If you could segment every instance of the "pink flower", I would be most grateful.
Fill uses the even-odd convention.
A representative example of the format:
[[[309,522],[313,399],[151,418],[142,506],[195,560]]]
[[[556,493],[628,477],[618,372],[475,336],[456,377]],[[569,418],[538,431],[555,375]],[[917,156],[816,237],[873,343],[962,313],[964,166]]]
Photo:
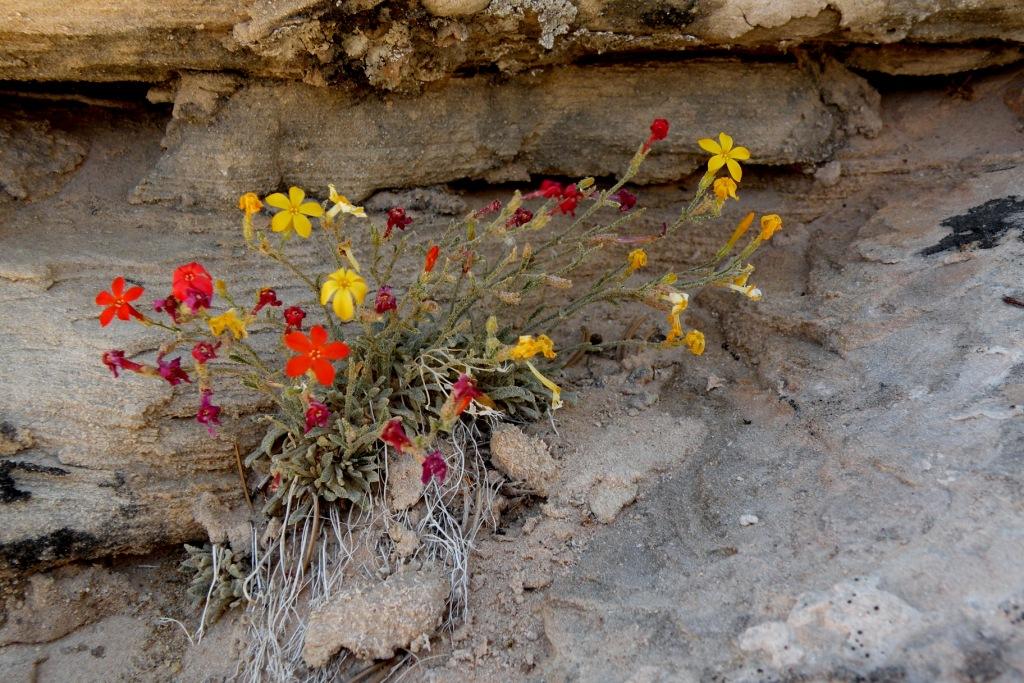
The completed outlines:
[[[637,196],[626,189],[622,189],[610,198],[619,203],[619,212],[627,212],[635,206],[637,202]]]
[[[262,288],[258,294],[258,300],[256,305],[253,309],[252,312],[253,316],[266,306],[278,307],[284,304],[278,299],[278,298],[274,289],[270,288]]]
[[[191,383],[191,380],[187,374],[181,367],[181,358],[177,357],[169,361],[164,360],[161,354],[157,359],[158,366],[157,370],[161,377],[168,381],[171,386],[175,386],[183,382]]]
[[[166,312],[175,324],[179,322],[179,309],[180,303],[172,294],[163,299],[158,299],[153,302],[153,309],[157,312]]]
[[[480,218],[500,211],[502,204],[500,200],[494,200],[485,206],[475,211],[473,215],[477,218]]]
[[[506,227],[520,227],[528,223],[533,219],[534,215],[530,210],[521,207],[518,208],[506,222]]]
[[[220,425],[219,415],[222,408],[211,403],[213,392],[210,390],[204,390],[201,395],[201,404],[196,416],[196,420],[201,424],[206,425],[211,436],[215,435],[215,431],[214,426]]]
[[[197,342],[194,346],[191,352],[194,359],[201,364],[208,362],[210,360],[217,358],[217,350],[220,346],[222,342],[213,343],[205,342]]]
[[[391,286],[386,285],[382,285],[378,291],[375,301],[375,309],[376,313],[381,315],[388,311],[392,311],[397,309],[397,302],[396,298],[393,294]]]
[[[393,418],[385,424],[379,438],[387,444],[401,452],[407,447],[413,445],[405,432],[400,418]]]
[[[316,427],[323,428],[327,426],[330,415],[330,413],[326,405],[315,400],[310,400],[305,416],[306,428],[306,434]]]
[[[134,362],[126,359],[124,350],[110,350],[102,354],[102,361],[112,373],[115,378],[119,378],[119,370],[127,370],[138,373],[144,369],[143,365]]]
[[[396,227],[404,231],[405,228],[413,222],[412,218],[407,216],[404,207],[393,207],[387,211],[387,223],[385,232],[383,236],[386,240],[390,236],[394,228]]]
[[[453,386],[452,399],[453,397],[455,415],[459,415],[468,408],[473,399],[482,396],[482,392],[479,391],[474,380],[468,374],[462,374],[458,380]]]
[[[185,290],[185,297],[182,303],[189,309],[192,314],[197,313],[200,309],[209,309],[211,301],[211,295],[204,290],[196,288],[189,288]]]
[[[422,470],[421,481],[423,485],[428,485],[432,478],[436,478],[439,483],[443,484],[446,478],[447,472],[447,466],[446,462],[439,451],[435,450],[428,455],[422,463]]]

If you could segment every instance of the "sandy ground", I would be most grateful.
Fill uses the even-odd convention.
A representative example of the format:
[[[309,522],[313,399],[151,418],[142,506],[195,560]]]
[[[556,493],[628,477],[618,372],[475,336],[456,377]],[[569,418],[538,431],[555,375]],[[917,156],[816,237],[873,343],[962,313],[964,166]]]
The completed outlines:
[[[1024,444],[1024,309],[1003,302],[1005,296],[1024,298],[1020,277],[1024,253],[1024,118],[1005,103],[1016,74],[1000,72],[957,91],[937,82],[910,89],[889,84],[883,92],[884,132],[842,151],[837,168],[747,173],[742,206],[784,214],[787,228],[759,255],[756,279],[767,295],[757,306],[711,291],[691,302],[688,322],[706,330],[709,351],[700,359],[663,352],[631,358],[589,357],[568,372],[579,398],[549,423],[530,428],[548,443],[562,473],[548,498],[517,498],[474,555],[470,621],[391,673],[390,680],[771,681],[1010,681],[1024,679],[1024,472],[1020,471]],[[183,599],[186,580],[173,570],[183,553],[169,547],[152,556],[116,558],[62,569],[14,585],[0,632],[0,669],[9,681],[225,680],[237,669],[238,614],[221,621],[200,645],[191,645],[171,617],[194,626],[196,615]],[[164,209],[126,205],[130,184],[157,155],[163,113],[91,111],[89,161],[55,199],[58,207],[103,205],[108,221],[76,230],[73,243],[122,239],[131,223],[164,214]],[[658,268],[712,253],[728,227],[694,230],[652,258]],[[198,236],[206,249],[237,226],[235,214],[175,214],[156,223],[169,229],[202,219],[220,232]],[[641,190],[655,227],[687,193],[685,186]],[[34,223],[54,206],[8,202],[0,208],[7,225]],[[585,322],[589,329],[612,339],[628,326],[633,315],[604,312]],[[467,204],[484,203],[497,192],[461,189]],[[15,248],[31,255],[31,241],[21,235]]]

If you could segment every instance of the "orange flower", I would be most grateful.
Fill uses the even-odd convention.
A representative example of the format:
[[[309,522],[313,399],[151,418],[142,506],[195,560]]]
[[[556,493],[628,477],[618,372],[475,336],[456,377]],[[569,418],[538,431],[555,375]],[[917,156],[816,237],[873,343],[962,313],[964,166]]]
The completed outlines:
[[[425,259],[424,272],[428,273],[432,271],[435,265],[439,255],[439,246],[434,244],[428,251]]]
[[[144,316],[129,303],[141,297],[144,291],[143,287],[135,286],[124,292],[125,278],[118,276],[112,282],[110,292],[104,291],[96,295],[95,304],[108,307],[99,315],[100,326],[107,326],[116,315],[118,319],[126,321],[133,317],[142,320]]]
[[[349,355],[350,349],[344,342],[329,342],[328,332],[320,325],[311,327],[309,336],[297,331],[286,334],[284,340],[287,347],[299,354],[291,358],[286,365],[285,372],[290,377],[298,377],[312,369],[319,383],[327,387],[333,384],[336,372],[331,361],[344,359]]]

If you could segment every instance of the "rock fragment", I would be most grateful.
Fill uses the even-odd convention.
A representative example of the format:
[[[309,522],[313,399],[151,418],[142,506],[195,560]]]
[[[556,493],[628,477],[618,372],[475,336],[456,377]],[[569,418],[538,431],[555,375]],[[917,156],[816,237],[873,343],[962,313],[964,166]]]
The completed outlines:
[[[542,495],[546,495],[551,485],[558,475],[558,467],[550,455],[547,444],[540,440],[524,433],[520,428],[510,425],[503,425],[494,430],[491,440],[491,453],[492,461],[498,469],[513,479],[522,481]]]
[[[449,592],[448,583],[436,568],[393,575],[382,583],[361,583],[344,590],[326,605],[314,611],[310,617],[302,657],[310,667],[322,667],[343,647],[362,659],[386,659],[393,656],[397,648],[409,648],[413,642],[423,643],[421,636],[432,633],[440,622]]]

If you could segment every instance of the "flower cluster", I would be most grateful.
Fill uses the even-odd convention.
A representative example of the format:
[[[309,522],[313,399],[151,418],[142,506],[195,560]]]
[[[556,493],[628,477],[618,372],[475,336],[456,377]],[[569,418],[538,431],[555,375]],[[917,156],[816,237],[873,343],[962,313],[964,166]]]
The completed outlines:
[[[578,355],[649,342],[638,340],[580,344],[556,351],[558,325],[598,303],[650,306],[667,316],[663,347],[684,347],[696,356],[705,353],[705,334],[683,324],[691,293],[707,286],[727,288],[755,301],[764,295],[748,281],[753,270],[749,256],[783,227],[779,215],[763,215],[758,234],[734,254],[755,219],[746,215],[713,260],[680,276],[667,270],[650,275],[660,257],[655,245],[689,223],[720,213],[726,200],[737,200],[742,166],[751,154],[725,133],[697,144],[712,155],[693,200],[674,223],[645,231],[639,197],[626,186],[656,143],[668,137],[669,121],[656,118],[621,180],[604,189],[591,177],[568,183],[545,178],[535,190],[481,206],[439,234],[426,234],[402,206],[394,206],[378,221],[328,184],[324,202],[313,200],[298,186],[262,197],[250,191],[239,198],[244,243],[297,277],[292,281],[270,281],[245,299],[237,298],[199,262],[183,264],[170,274],[170,293],[156,300],[149,315],[136,307],[145,289],[118,276],[97,298],[100,325],[131,320],[169,333],[152,363],[112,348],[101,359],[115,378],[129,372],[199,392],[195,420],[215,435],[223,410],[214,401],[215,383],[229,377],[266,396],[278,407],[266,437],[246,461],[266,474],[267,511],[280,511],[288,498],[365,501],[386,457],[412,457],[420,464],[422,484],[445,486],[449,470],[444,444],[461,422],[482,415],[508,414],[531,420],[562,406],[562,388],[549,376],[559,363]],[[329,260],[308,273],[309,249],[295,258],[307,239]],[[608,271],[591,280],[578,276],[584,263]],[[260,336],[277,344],[255,344]]]

